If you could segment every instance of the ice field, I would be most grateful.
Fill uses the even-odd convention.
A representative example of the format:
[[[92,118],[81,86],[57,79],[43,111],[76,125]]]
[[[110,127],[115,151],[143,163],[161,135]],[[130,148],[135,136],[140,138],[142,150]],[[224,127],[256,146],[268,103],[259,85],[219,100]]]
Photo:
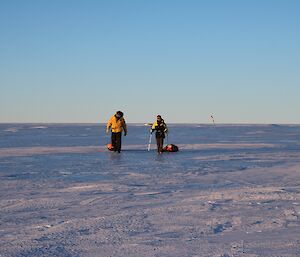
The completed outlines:
[[[179,146],[179,152],[157,155],[153,138],[150,152],[147,151],[149,128],[138,124],[128,124],[128,136],[122,138],[122,150],[120,154],[107,151],[105,146],[111,139],[104,132],[106,127],[102,124],[0,124],[0,257],[58,256],[143,257],[179,257],[214,256],[218,257],[239,256],[300,256],[300,125],[183,125],[169,124],[168,142]]]

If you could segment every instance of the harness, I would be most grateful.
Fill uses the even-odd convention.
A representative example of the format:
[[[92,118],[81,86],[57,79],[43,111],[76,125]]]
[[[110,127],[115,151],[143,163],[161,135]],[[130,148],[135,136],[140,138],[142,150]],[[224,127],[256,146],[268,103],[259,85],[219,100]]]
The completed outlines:
[[[165,138],[165,135],[164,130],[166,129],[165,124],[164,122],[160,122],[162,123],[157,123],[157,125],[155,127],[156,133],[156,137],[161,137]]]

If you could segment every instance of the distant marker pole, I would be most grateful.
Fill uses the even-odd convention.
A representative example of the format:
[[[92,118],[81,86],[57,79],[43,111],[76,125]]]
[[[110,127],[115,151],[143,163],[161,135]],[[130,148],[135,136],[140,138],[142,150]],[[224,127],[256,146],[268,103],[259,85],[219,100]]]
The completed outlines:
[[[214,126],[216,126],[215,120],[213,116],[211,115],[209,116],[212,118]]]

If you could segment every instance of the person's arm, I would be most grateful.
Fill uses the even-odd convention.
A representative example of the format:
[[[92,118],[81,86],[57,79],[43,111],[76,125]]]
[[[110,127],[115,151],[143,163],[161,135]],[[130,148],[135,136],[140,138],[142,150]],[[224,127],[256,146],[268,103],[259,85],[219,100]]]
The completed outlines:
[[[154,122],[150,130],[151,134],[154,130],[155,131],[157,124],[158,123]]]
[[[106,133],[109,133],[110,128],[112,124],[112,119],[111,117],[107,124],[106,129]]]
[[[127,127],[124,117],[123,120],[123,124],[124,136],[128,135],[127,134]]]
[[[164,132],[167,133],[168,133],[168,128],[166,124],[164,122],[164,129],[165,127]]]

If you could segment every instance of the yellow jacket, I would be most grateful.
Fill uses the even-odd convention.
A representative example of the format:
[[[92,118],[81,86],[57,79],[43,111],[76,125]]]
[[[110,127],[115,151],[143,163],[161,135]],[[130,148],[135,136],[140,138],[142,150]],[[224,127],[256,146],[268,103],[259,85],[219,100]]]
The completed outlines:
[[[122,117],[119,119],[116,118],[114,114],[110,119],[107,124],[107,128],[106,128],[108,131],[111,127],[111,131],[116,133],[118,132],[122,132],[124,130],[125,133],[127,133],[127,128],[126,123],[124,118]]]

